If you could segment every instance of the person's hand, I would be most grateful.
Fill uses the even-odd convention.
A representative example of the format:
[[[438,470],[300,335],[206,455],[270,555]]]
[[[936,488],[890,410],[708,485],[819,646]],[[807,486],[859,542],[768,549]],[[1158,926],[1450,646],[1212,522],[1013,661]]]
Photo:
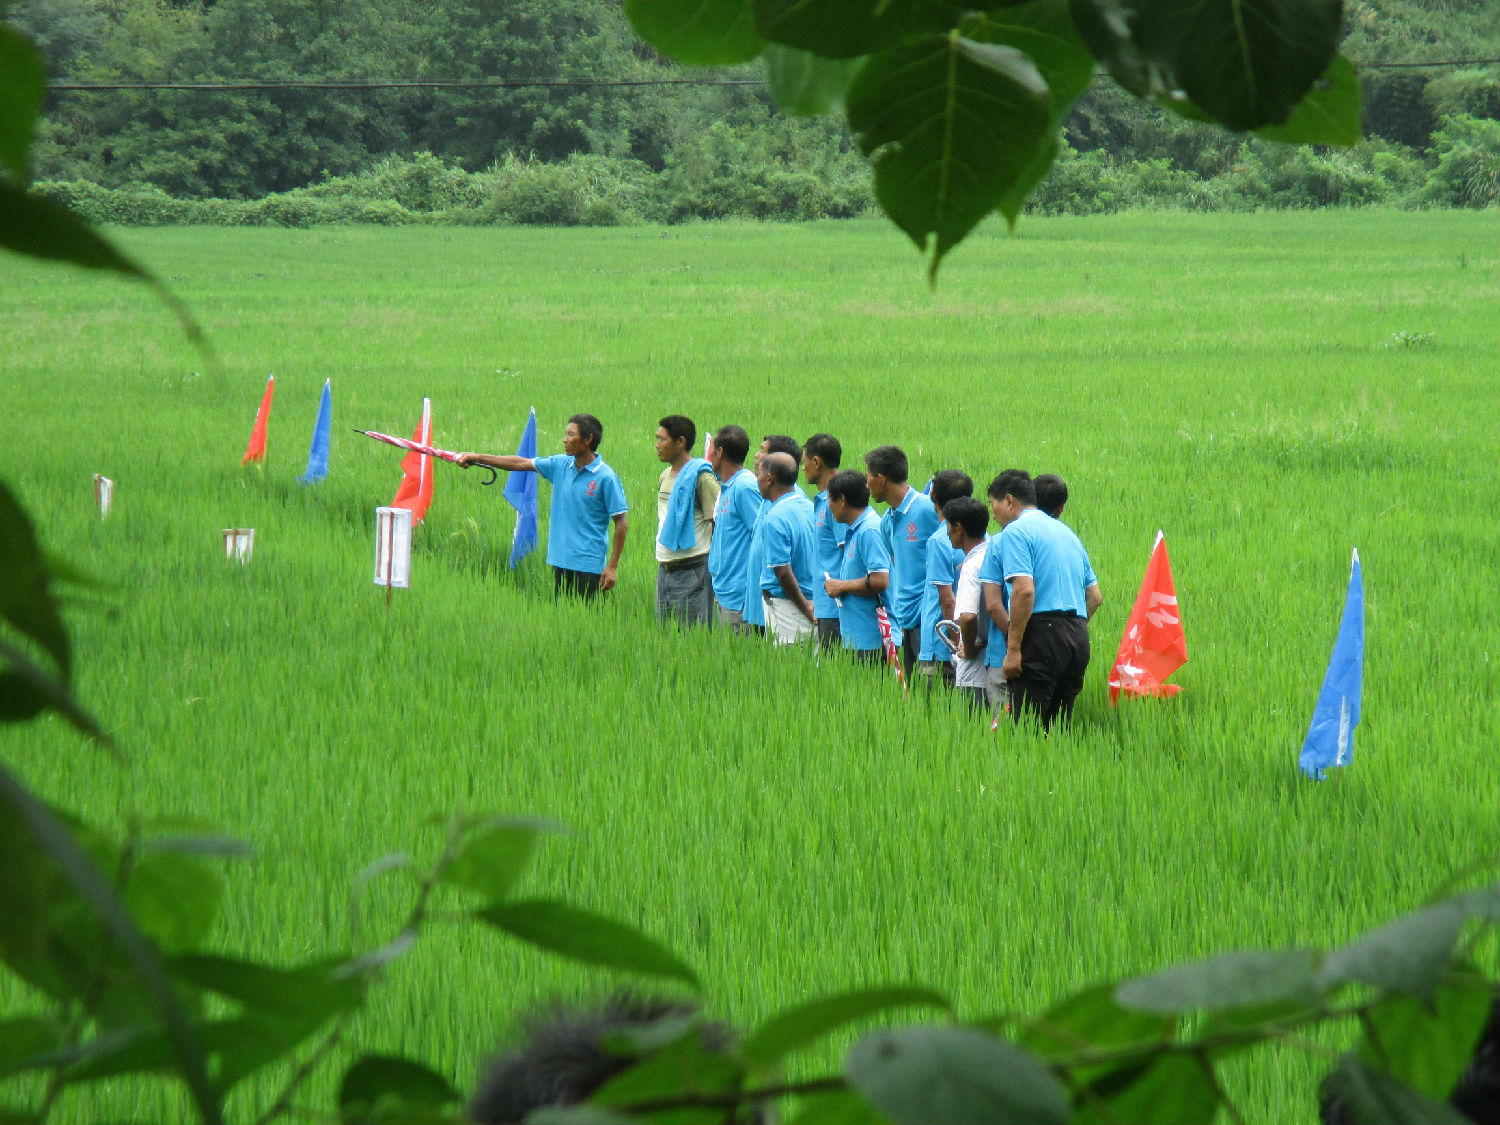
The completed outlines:
[[[825,580],[824,590],[826,594],[831,597],[838,597],[842,590],[842,585],[841,581],[828,576]]]
[[[605,566],[601,574],[600,587],[601,591],[608,591],[614,587],[617,579],[616,568],[612,566]]]
[[[1018,649],[1008,649],[1002,665],[1002,669],[1005,679],[1012,680],[1019,678],[1022,668],[1022,662],[1021,655]]]
[[[475,454],[471,452],[460,452],[454,463],[464,468],[470,467],[474,462]]]

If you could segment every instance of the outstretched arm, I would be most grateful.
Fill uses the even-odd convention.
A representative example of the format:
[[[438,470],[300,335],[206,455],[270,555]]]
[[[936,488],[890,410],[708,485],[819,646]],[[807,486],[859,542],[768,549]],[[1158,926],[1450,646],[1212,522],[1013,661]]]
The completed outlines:
[[[470,452],[462,452],[455,463],[466,468],[472,465],[481,465],[507,471],[535,471],[535,463],[534,459],[513,455],[488,455]]]

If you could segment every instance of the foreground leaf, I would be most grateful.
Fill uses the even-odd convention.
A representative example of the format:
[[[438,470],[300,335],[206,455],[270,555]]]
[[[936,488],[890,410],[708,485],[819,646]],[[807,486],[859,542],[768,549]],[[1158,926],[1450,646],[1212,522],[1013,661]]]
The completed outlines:
[[[626,0],[625,7],[627,18],[640,36],[663,53],[681,62],[697,65],[726,65],[748,61],[759,55],[766,45],[756,32],[750,0]]]
[[[1007,1125],[1061,1125],[1068,1117],[1068,1098],[1062,1087],[1041,1062],[1025,1051],[980,1032],[964,1028],[934,1026],[877,1033],[858,1042],[845,1060],[847,1080],[878,1110],[897,1125],[925,1125],[929,1123]]]
[[[1320,999],[1316,984],[1317,958],[1311,951],[1262,952],[1252,951],[1225,954],[1120,983],[1115,990],[1115,1000],[1124,1007],[1147,1012],[1170,1013],[1196,1011],[1216,1012],[1234,1008],[1289,1004],[1312,1006]]]
[[[217,917],[224,890],[222,877],[188,854],[161,853],[142,856],[132,868],[124,893],[124,901],[140,928],[166,952],[185,952],[198,947],[208,935]]]
[[[756,30],[767,40],[816,54],[825,59],[850,59],[897,46],[908,39],[950,31],[964,6],[939,0],[753,0]]]
[[[1264,126],[1256,131],[1258,135],[1270,140],[1291,144],[1316,144],[1352,147],[1361,138],[1362,102],[1359,77],[1354,64],[1342,55],[1337,55],[1327,70],[1298,104],[1285,124]]]
[[[1388,1067],[1392,1076],[1431,1098],[1446,1099],[1462,1075],[1495,1002],[1493,990],[1486,981],[1476,985],[1444,984],[1435,991],[1431,1005],[1411,995],[1393,995],[1382,998],[1370,1008],[1366,1022],[1366,1037],[1358,1049],[1361,1058],[1373,1067]]]
[[[698,988],[698,980],[692,970],[674,954],[630,926],[558,901],[532,900],[496,904],[476,912],[475,916],[521,939],[572,960],[649,975],[678,979]]]
[[[1044,153],[1049,142],[1051,95],[1035,64],[1014,48],[977,43],[951,35],[930,37],[868,58],[855,77],[847,93],[847,120],[874,166],[876,197],[885,211],[924,253],[933,239],[930,275],[934,279],[941,260],[986,215],[1004,203],[1007,218],[1013,222],[1019,208],[1007,196]]]
[[[36,122],[42,106],[45,86],[45,71],[41,57],[32,43],[11,25],[0,23],[0,74],[6,77],[0,84],[0,164],[8,167],[15,181],[25,183],[29,177],[30,150]]]
[[[14,494],[0,481],[0,574],[5,578],[0,584],[0,618],[41,647],[54,661],[61,682],[66,688],[71,668],[71,650],[68,635],[49,589],[49,574],[30,519]],[[28,714],[0,711],[0,716],[19,719],[32,717]],[[13,190],[0,181],[0,192]]]
[[[1468,1118],[1445,1102],[1430,1098],[1370,1067],[1352,1053],[1345,1055],[1338,1068],[1329,1077],[1326,1088],[1342,1102],[1343,1119],[1353,1125],[1471,1125]]]
[[[320,1021],[359,1005],[363,996],[363,986],[357,978],[337,976],[330,964],[318,964],[296,969],[286,969],[250,961],[221,956],[193,955],[175,958],[168,964],[174,975],[184,982],[240,1003],[249,1012],[259,1012],[270,1016]]]
[[[741,1047],[741,1055],[754,1066],[770,1066],[792,1052],[851,1022],[894,1009],[915,1006],[933,1007],[947,1010],[950,1004],[945,997],[929,989],[914,987],[860,990],[816,999],[773,1016],[753,1032]]]
[[[1138,1063],[1113,1069],[1092,1080],[1072,1119],[1072,1125],[1112,1125],[1119,1122],[1149,1122],[1153,1125],[1194,1125],[1213,1121],[1220,1100],[1214,1081],[1203,1062],[1189,1054],[1160,1055],[1147,1063]]]
[[[1124,1009],[1115,1000],[1115,984],[1110,982],[1095,986],[1059,1002],[1041,1016],[1028,1022],[1018,1037],[1020,1045],[1046,1058],[1056,1058],[1098,1047],[1117,1047],[1140,1044],[1144,1047],[1162,1043],[1169,1038],[1176,1021],[1167,1016]]]
[[[1447,971],[1448,961],[1466,919],[1464,910],[1452,901],[1425,908],[1381,926],[1328,955],[1319,974],[1319,984],[1326,989],[1352,980],[1400,992],[1429,996]]]
[[[0,1021],[0,1077],[27,1068],[28,1063],[35,1057],[57,1049],[62,1043],[62,1030],[54,1020],[38,1017],[18,1017]]]
[[[799,49],[771,43],[762,54],[767,86],[779,109],[792,115],[815,116],[828,112],[841,104],[849,81],[862,60],[827,59]]]
[[[356,1062],[345,1074],[339,1090],[339,1118],[346,1125],[368,1122],[412,1122],[441,1119],[446,1108],[459,1100],[461,1096],[445,1078],[425,1066],[404,1058],[378,1055],[367,1055]]]
[[[540,832],[555,830],[547,821],[503,817],[467,838],[453,859],[438,875],[441,882],[475,892],[487,902],[497,902],[507,897],[524,872],[534,853]]]

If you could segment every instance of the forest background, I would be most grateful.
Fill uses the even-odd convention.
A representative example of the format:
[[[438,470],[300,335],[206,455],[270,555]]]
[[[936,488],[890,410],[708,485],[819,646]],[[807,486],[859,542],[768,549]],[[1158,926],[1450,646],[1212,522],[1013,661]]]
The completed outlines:
[[[661,56],[632,33],[616,0],[21,0],[7,12],[38,43],[53,83],[34,153],[35,189],[96,223],[306,226],[326,222],[603,225],[732,217],[787,220],[856,216],[873,210],[868,168],[839,114],[800,119],[776,113],[757,64],[711,70],[685,67]],[[1057,164],[1027,206],[1042,213],[1092,214],[1146,206],[1209,211],[1366,204],[1484,207],[1500,199],[1500,0],[1350,0],[1341,52],[1360,65],[1365,137],[1353,148],[1290,147],[1177,118],[1101,79],[1074,105]],[[553,83],[479,88],[76,89],[137,83],[365,82]]]

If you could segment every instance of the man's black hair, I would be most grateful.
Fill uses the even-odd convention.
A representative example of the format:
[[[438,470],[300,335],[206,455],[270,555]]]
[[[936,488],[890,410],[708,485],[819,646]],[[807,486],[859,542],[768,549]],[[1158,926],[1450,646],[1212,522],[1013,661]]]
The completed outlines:
[[[1025,470],[1017,469],[1008,469],[996,476],[988,488],[989,497],[996,500],[1002,500],[1007,495],[1013,496],[1024,505],[1034,505],[1036,501],[1036,491],[1034,482]]]
[[[789,454],[796,462],[800,463],[802,450],[796,440],[788,435],[780,434],[769,434],[763,438],[767,453],[781,452]]]
[[[1059,518],[1068,499],[1068,490],[1065,481],[1055,473],[1039,474],[1034,480],[1037,508],[1054,518]]]
[[[612,1050],[610,1041],[621,1033],[669,1018],[694,1016],[692,1005],[656,998],[641,998],[622,992],[591,1008],[567,1009],[558,1007],[526,1022],[524,1046],[495,1057],[484,1066],[477,1089],[467,1109],[475,1125],[497,1125],[522,1122],[529,1112],[545,1107],[565,1107],[582,1103],[611,1078],[639,1060],[639,1056]],[[730,1047],[729,1029],[717,1024],[700,1024],[703,1045],[710,1050],[725,1051]]]
[[[798,478],[798,461],[779,455],[779,451],[772,451],[767,453],[762,462],[762,467],[777,485],[791,487],[796,485]]]
[[[672,414],[661,419],[658,423],[659,427],[666,430],[670,440],[685,439],[685,447],[691,451],[695,443],[697,434],[695,425],[691,419],[683,415],[677,414]]]
[[[602,440],[603,427],[598,418],[590,414],[580,413],[569,417],[568,422],[576,426],[589,449],[596,452]]]
[[[935,506],[946,510],[946,505],[952,500],[963,497],[973,497],[973,483],[968,474],[960,470],[950,469],[940,471],[933,476],[930,492],[930,497]]]
[[[869,492],[867,483],[863,474],[850,470],[838,472],[829,482],[827,488],[830,501],[838,499],[855,508],[867,508],[869,504]]]
[[[882,445],[866,453],[864,459],[867,471],[871,475],[882,475],[890,482],[898,484],[907,482],[908,476],[908,462],[906,454],[900,447],[893,445]]]
[[[991,514],[984,504],[970,496],[958,496],[943,506],[943,518],[947,523],[960,525],[970,539],[982,539],[988,527]]]
[[[825,466],[836,470],[840,467],[842,450],[839,441],[828,433],[819,433],[810,437],[804,446],[804,456],[820,458]]]
[[[735,464],[743,465],[749,452],[749,438],[743,427],[731,424],[721,427],[713,436],[712,443],[729,461]]]

